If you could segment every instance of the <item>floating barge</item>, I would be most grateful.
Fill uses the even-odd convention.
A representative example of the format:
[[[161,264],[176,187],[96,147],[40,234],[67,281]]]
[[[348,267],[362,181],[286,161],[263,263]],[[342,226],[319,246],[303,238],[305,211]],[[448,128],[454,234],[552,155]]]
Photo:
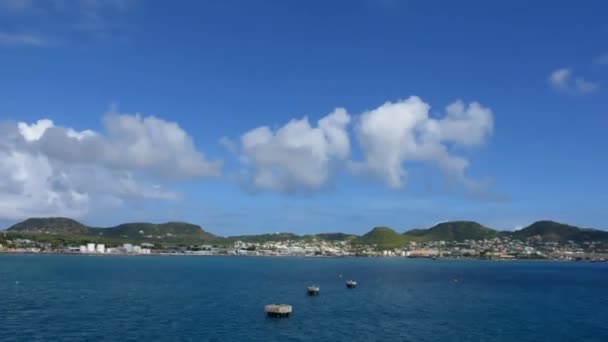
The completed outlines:
[[[270,317],[289,317],[292,312],[292,306],[287,304],[270,304],[265,306],[265,310],[266,314]]]
[[[308,295],[312,296],[317,295],[320,293],[320,287],[313,285],[307,287],[307,291]]]
[[[353,280],[350,280],[346,281],[346,287],[349,288],[353,288],[357,287],[357,282]]]

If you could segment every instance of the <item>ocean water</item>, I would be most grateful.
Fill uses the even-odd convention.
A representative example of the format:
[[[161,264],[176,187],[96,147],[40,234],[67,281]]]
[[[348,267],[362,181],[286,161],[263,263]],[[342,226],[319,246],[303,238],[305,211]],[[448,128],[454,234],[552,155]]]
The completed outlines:
[[[592,263],[465,261],[397,259],[329,258],[184,257],[106,257],[47,255],[0,255],[0,341],[608,341],[608,264]],[[267,318],[262,310],[266,303],[292,303],[295,312],[288,319]],[[307,297],[304,287],[313,283],[322,287],[318,297]],[[344,283],[347,278],[358,280],[357,289],[346,289]]]

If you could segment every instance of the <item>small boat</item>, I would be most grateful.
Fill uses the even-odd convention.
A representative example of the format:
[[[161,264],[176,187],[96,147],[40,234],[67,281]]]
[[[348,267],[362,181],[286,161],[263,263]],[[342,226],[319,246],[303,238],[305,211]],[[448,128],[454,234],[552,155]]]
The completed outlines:
[[[320,293],[320,287],[319,287],[315,285],[312,285],[307,287],[307,293],[312,296],[317,295]]]
[[[350,280],[346,281],[346,287],[349,288],[355,288],[357,286],[357,282],[353,280]]]

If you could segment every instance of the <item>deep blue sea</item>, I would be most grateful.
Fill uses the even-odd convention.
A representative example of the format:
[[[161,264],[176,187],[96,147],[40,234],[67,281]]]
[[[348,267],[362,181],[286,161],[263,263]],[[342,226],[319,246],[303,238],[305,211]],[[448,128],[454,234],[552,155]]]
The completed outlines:
[[[44,255],[0,255],[0,341],[503,341],[608,341],[608,264],[588,263],[471,261],[345,258],[181,257],[111,257]],[[295,312],[288,319],[267,318],[262,310],[265,304],[277,302],[293,304]],[[305,287],[313,283],[322,287],[319,297],[306,296]],[[348,278],[358,280],[359,288],[348,290],[343,282]]]

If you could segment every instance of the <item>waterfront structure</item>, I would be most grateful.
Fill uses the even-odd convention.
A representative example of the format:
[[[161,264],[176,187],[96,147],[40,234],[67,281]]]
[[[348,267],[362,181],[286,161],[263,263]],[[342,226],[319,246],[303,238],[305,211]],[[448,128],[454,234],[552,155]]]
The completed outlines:
[[[407,256],[412,257],[427,257],[425,258],[439,256],[439,251],[436,249],[426,248],[424,249],[418,249],[412,250],[406,253]]]
[[[97,244],[96,247],[96,252],[99,253],[104,254],[105,252],[105,244]]]
[[[87,253],[94,253],[95,251],[95,243],[88,243],[86,249]]]
[[[292,306],[287,304],[270,304],[265,306],[265,311],[268,316],[273,317],[289,317],[292,312]]]
[[[14,252],[45,253],[53,252],[64,253],[103,254],[122,254],[143,255],[147,254],[180,255],[234,255],[257,256],[304,256],[308,257],[327,256],[335,257],[348,256],[376,257],[446,258],[509,259],[541,259],[583,261],[608,261],[608,243],[601,241],[568,241],[564,242],[544,241],[534,238],[522,240],[505,237],[499,237],[477,240],[449,241],[427,241],[409,242],[400,247],[388,248],[373,244],[363,245],[348,240],[342,241],[329,241],[318,239],[304,240],[298,239],[281,241],[237,242],[230,246],[205,244],[185,246],[159,246],[146,241],[137,246],[127,242],[119,247],[109,247],[103,244],[97,244],[90,242],[76,246],[39,241],[6,234],[7,238],[3,243],[2,251]],[[153,251],[150,247],[156,247]]]

